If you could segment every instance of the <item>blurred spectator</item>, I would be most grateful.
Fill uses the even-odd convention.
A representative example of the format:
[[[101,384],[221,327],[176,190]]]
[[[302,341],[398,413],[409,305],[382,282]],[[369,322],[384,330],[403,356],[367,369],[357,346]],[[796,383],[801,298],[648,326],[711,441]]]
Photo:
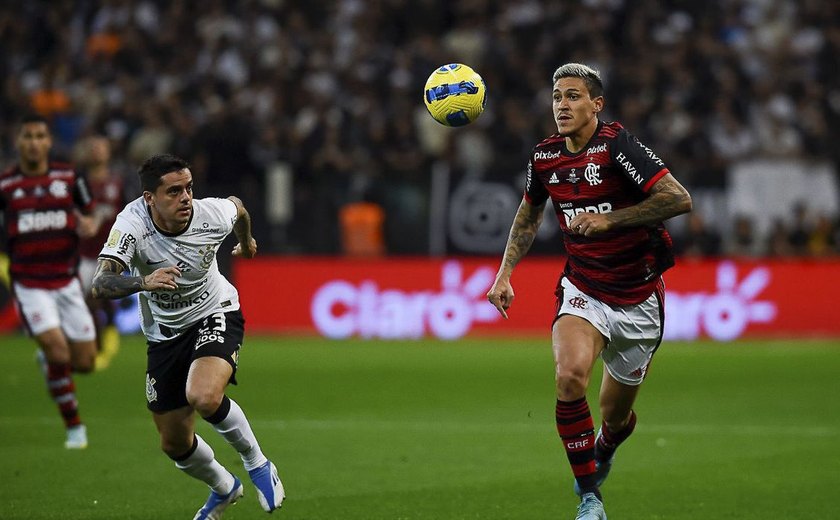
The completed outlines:
[[[242,193],[247,207],[263,215],[265,170],[277,158],[289,163],[294,173],[295,219],[281,242],[260,242],[262,251],[340,252],[339,209],[348,202],[347,186],[376,182],[382,185],[388,253],[423,253],[422,243],[405,236],[427,236],[431,165],[444,160],[456,175],[481,180],[509,180],[522,173],[532,142],[555,131],[545,109],[550,103],[550,76],[561,61],[579,60],[599,67],[609,87],[607,120],[620,119],[665,157],[684,186],[725,190],[726,169],[735,161],[762,156],[840,163],[840,150],[831,134],[840,124],[840,2],[825,0],[781,1],[751,0],[699,2],[606,0],[580,2],[580,10],[545,0],[439,2],[432,0],[338,0],[334,2],[154,0],[0,2],[3,48],[0,65],[0,164],[14,161],[11,123],[32,106],[54,118],[58,152],[66,152],[82,135],[105,134],[113,145],[113,160],[133,171],[142,159],[163,149],[186,157],[210,194]],[[488,87],[487,112],[468,129],[439,128],[422,110],[420,92],[433,68],[453,60],[468,63],[481,73]],[[317,235],[301,232],[320,211],[327,222]],[[807,254],[807,242],[796,236],[797,252]],[[593,40],[593,27],[613,37]],[[694,243],[691,254],[700,254],[708,247]]]
[[[792,254],[800,256],[804,256],[808,254],[808,247],[811,234],[811,228],[806,205],[801,202],[795,205],[793,209],[793,221],[789,230],[787,238]]]
[[[770,256],[774,256],[783,257],[792,255],[794,251],[789,239],[789,232],[783,220],[777,218],[773,223],[766,242],[765,253]]]
[[[55,83],[54,71],[48,69],[43,76],[43,83],[35,89],[31,96],[31,102],[32,108],[39,114],[51,120],[57,116],[68,112],[70,108],[70,99],[66,92],[61,88],[57,87]]]
[[[808,238],[807,247],[809,256],[824,256],[836,251],[837,245],[835,241],[833,222],[826,215],[820,215],[816,220],[815,224]]]
[[[716,230],[708,226],[700,213],[694,212],[689,214],[686,229],[681,237],[675,240],[675,248],[676,254],[693,257],[711,257],[718,256],[721,252],[721,236]]]
[[[743,215],[738,215],[734,220],[732,232],[727,234],[724,246],[724,253],[729,256],[740,257],[757,257],[765,254],[765,247],[756,235],[753,221],[750,217]]]

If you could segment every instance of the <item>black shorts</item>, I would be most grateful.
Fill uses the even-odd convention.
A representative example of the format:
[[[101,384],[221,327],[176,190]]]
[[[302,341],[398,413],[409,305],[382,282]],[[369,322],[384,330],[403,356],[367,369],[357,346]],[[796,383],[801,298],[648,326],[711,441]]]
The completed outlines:
[[[147,355],[146,396],[149,410],[160,413],[187,406],[186,384],[190,366],[194,360],[203,357],[218,357],[228,362],[234,368],[229,382],[236,384],[235,378],[239,353],[244,335],[244,319],[240,310],[223,313],[215,313],[189,327],[181,334],[173,339],[160,342],[148,342]]]

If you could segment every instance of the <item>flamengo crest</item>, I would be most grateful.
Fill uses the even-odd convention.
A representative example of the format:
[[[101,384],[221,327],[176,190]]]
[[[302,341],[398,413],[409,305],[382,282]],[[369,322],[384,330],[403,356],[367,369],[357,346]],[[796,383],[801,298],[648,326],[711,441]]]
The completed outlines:
[[[599,172],[600,166],[591,162],[586,165],[584,176],[589,183],[591,187],[599,184],[603,181],[600,178],[600,174]]]

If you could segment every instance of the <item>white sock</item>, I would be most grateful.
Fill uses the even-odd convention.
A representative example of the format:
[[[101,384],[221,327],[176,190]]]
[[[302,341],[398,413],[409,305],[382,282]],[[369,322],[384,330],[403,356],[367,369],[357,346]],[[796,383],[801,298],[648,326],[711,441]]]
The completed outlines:
[[[228,493],[232,490],[234,483],[234,479],[230,472],[225,469],[222,465],[215,460],[212,448],[197,434],[195,436],[197,445],[196,448],[186,459],[175,462],[177,467],[192,477],[204,482],[214,491],[219,494],[224,495]]]
[[[212,425],[240,455],[246,470],[250,471],[264,464],[267,460],[260,448],[255,436],[245,415],[240,406],[231,399],[229,412],[223,420]]]

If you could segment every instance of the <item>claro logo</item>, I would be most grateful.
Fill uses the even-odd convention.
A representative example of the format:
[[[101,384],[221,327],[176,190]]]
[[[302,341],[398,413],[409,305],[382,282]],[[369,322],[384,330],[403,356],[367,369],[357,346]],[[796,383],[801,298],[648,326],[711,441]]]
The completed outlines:
[[[343,280],[330,281],[319,288],[314,295],[311,306],[311,317],[319,332],[325,336],[339,339],[357,335],[363,338],[380,338],[387,339],[423,337],[427,331],[432,335],[442,339],[456,339],[464,336],[475,322],[491,322],[499,319],[498,311],[483,298],[495,275],[491,268],[479,268],[465,280],[462,265],[455,260],[443,264],[441,275],[441,290],[437,292],[427,291],[409,292],[397,289],[379,288],[374,281],[365,280],[356,285]]]
[[[763,267],[757,267],[751,271],[739,282],[736,266],[730,262],[723,262],[718,266],[716,280],[717,292],[711,294],[702,292],[688,293],[666,292],[666,317],[665,338],[675,340],[687,340],[699,338],[703,332],[714,340],[725,341],[736,339],[741,335],[750,323],[769,323],[777,316],[777,307],[773,302],[757,300],[760,293],[770,284],[770,270]]]

